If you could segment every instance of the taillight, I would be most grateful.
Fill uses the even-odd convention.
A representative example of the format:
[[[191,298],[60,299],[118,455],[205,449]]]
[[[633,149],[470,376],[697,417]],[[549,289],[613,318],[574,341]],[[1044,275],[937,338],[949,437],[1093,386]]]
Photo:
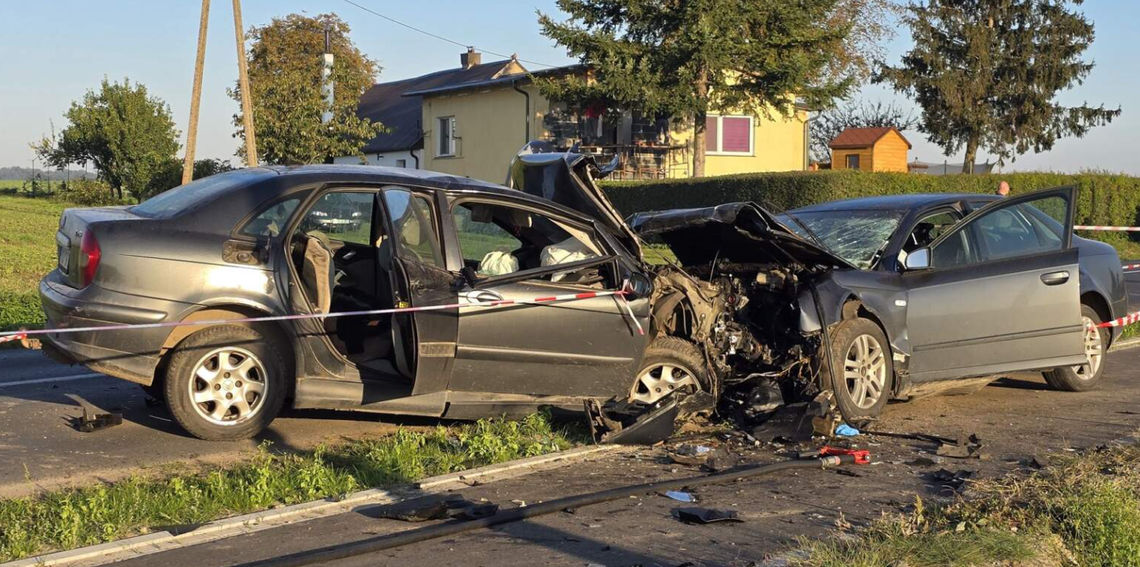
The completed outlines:
[[[84,232],[81,243],[79,262],[80,262],[80,278],[79,287],[86,287],[93,281],[99,266],[101,258],[101,250],[98,242],[93,232],[89,229]]]

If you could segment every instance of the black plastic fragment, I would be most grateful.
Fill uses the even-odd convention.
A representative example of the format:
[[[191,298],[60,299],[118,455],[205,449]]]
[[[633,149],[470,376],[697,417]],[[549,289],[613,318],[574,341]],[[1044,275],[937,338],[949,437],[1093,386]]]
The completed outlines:
[[[738,517],[737,511],[727,510],[723,510],[695,507],[688,508],[678,508],[673,510],[673,515],[682,522],[693,524],[706,524],[720,522],[743,522],[744,520]]]

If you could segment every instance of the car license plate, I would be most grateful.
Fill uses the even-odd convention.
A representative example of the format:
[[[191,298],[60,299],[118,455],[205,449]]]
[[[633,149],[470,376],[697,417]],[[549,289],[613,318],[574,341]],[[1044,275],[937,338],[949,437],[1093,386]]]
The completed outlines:
[[[70,250],[69,248],[60,246],[58,249],[58,264],[61,270],[65,273],[67,273],[69,264]]]

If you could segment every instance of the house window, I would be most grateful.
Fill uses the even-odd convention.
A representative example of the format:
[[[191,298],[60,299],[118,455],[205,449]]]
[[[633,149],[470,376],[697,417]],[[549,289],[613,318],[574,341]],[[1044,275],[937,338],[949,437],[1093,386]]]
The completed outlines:
[[[407,166],[407,160],[405,159],[397,159],[396,162],[396,166],[400,168],[406,168]]]
[[[455,156],[455,117],[442,117],[438,119],[437,137],[438,141],[437,152],[438,156]]]
[[[708,116],[706,123],[706,153],[716,155],[754,155],[754,131],[753,118],[749,116]]]
[[[850,154],[845,157],[845,165],[846,169],[860,169],[860,156],[857,154]]]

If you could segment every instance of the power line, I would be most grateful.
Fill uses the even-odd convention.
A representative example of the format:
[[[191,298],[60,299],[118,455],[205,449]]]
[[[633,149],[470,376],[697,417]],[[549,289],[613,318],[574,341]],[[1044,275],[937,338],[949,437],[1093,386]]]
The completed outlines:
[[[373,15],[411,30],[445,42],[453,44],[460,47],[469,47],[475,50],[476,46],[458,41],[424,30],[382,14],[351,0],[343,0],[344,2]],[[553,68],[558,66],[525,59],[517,58],[518,61],[540,66]],[[509,59],[516,56],[507,55],[482,48],[477,50],[493,55]]]

